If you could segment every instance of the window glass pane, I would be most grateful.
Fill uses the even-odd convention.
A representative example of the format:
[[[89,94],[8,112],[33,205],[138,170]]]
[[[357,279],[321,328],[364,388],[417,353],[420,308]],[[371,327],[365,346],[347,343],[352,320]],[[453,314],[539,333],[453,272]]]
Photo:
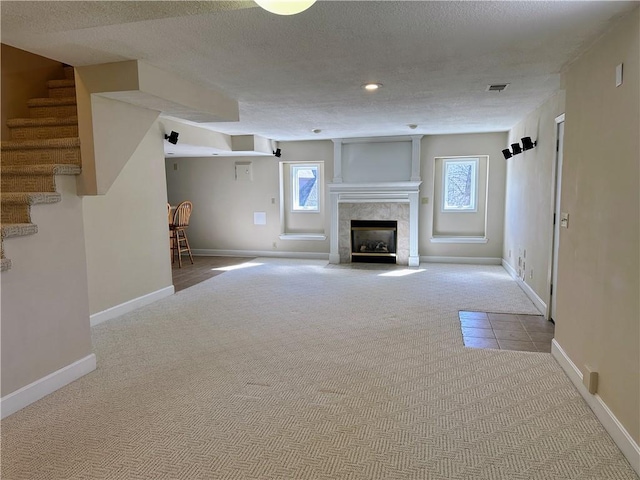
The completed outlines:
[[[467,211],[474,211],[476,207],[477,159],[471,160],[446,160],[444,171],[444,185],[443,206],[444,210]]]
[[[318,188],[318,165],[292,165],[291,170],[293,183],[292,187],[292,209],[295,211],[319,211]]]

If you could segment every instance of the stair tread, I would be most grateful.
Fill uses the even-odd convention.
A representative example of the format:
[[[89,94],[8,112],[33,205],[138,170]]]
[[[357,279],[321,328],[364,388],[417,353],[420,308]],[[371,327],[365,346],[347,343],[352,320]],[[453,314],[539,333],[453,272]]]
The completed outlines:
[[[45,97],[41,98],[32,98],[27,101],[27,107],[38,107],[55,106],[76,105],[76,97],[64,97],[54,98]]]
[[[40,164],[38,165],[4,165],[0,166],[0,173],[3,175],[15,175],[19,176],[40,175],[76,175],[81,173],[81,167],[76,165],[68,164]]]
[[[28,204],[28,205],[45,204],[57,203],[57,202],[61,201],[62,195],[57,192],[3,192],[0,194],[1,204],[13,205]]]
[[[11,269],[11,260],[3,257],[3,258],[0,259],[0,271],[3,272],[7,271]]]
[[[51,148],[71,148],[80,146],[80,137],[69,137],[67,138],[41,139],[23,140],[12,140],[2,141],[0,145],[2,150],[38,149]]]
[[[30,223],[7,223],[0,225],[0,229],[2,238],[6,238],[13,237],[30,235],[34,234],[38,232],[38,228],[36,224]]]
[[[35,118],[15,118],[7,120],[6,124],[9,128],[24,127],[58,126],[75,125],[79,122],[77,116],[70,116],[68,117],[57,117]]]
[[[62,88],[75,87],[75,80],[73,79],[56,79],[54,80],[49,80],[47,83],[47,87],[50,88]]]

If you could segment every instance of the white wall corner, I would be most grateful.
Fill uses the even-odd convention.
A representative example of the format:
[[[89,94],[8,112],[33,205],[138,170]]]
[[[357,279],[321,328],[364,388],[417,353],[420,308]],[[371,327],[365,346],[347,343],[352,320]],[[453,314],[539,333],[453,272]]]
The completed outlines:
[[[521,279],[511,265],[503,258],[501,262],[503,267],[511,276],[521,288],[527,296],[533,303],[540,313],[546,316],[547,314],[547,305],[528,284]]]
[[[576,366],[557,341],[553,338],[552,343],[552,355],[556,360],[609,434],[638,475],[640,475],[640,446],[635,442],[631,436],[598,394],[593,395],[589,393],[583,382],[583,374]]]
[[[110,320],[152,303],[166,297],[174,294],[175,290],[173,285],[136,298],[97,313],[90,316],[90,325],[94,326],[106,321]]]
[[[39,400],[53,392],[65,386],[96,369],[96,359],[95,354],[91,354],[50,374],[5,396],[0,399],[0,418],[4,418]]]

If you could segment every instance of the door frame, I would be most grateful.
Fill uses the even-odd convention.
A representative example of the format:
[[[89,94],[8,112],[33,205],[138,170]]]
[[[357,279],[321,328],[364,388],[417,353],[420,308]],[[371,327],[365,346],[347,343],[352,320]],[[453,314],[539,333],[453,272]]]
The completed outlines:
[[[549,255],[549,264],[547,282],[547,308],[545,314],[546,319],[556,321],[554,317],[555,313],[554,303],[557,298],[557,282],[558,260],[560,233],[560,211],[562,179],[563,152],[564,140],[565,114],[564,113],[555,118],[556,127],[555,130],[555,143],[556,147],[553,161],[552,174],[552,200],[551,204],[552,234],[552,240]]]

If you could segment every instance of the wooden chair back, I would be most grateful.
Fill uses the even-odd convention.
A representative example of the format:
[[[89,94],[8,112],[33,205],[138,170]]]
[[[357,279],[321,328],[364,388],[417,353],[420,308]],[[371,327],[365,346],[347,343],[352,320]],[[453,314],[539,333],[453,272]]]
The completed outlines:
[[[192,210],[192,203],[189,201],[182,201],[176,208],[173,217],[172,225],[176,228],[185,228],[189,226],[189,221]]]

